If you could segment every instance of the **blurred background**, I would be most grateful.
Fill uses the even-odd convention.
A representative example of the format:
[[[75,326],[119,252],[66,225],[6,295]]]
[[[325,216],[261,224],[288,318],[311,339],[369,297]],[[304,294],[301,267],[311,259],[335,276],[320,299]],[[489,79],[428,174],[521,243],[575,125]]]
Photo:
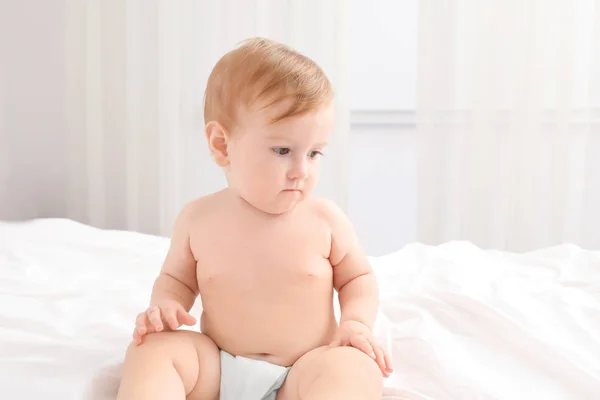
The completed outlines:
[[[410,0],[186,0],[162,1],[132,0],[1,0],[0,5],[0,220],[62,217],[103,228],[129,230],[168,236],[173,220],[183,204],[193,198],[220,189],[225,183],[221,172],[210,159],[203,134],[202,101],[205,82],[216,60],[245,37],[264,36],[285,42],[316,60],[331,78],[336,92],[337,126],[318,191],[338,203],[349,214],[369,255],[390,253],[413,241],[435,244],[463,239],[485,248],[525,251],[567,242],[600,250],[600,4],[595,0],[560,1],[508,0],[502,2]]]

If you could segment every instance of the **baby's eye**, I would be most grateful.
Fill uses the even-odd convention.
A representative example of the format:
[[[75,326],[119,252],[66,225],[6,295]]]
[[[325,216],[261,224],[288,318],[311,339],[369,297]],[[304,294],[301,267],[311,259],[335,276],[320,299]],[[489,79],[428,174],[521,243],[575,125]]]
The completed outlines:
[[[276,153],[280,155],[287,155],[291,151],[290,148],[281,147],[279,148],[272,148],[272,150]]]
[[[309,152],[309,158],[313,159],[323,154],[321,151],[317,150],[312,150],[314,151]]]

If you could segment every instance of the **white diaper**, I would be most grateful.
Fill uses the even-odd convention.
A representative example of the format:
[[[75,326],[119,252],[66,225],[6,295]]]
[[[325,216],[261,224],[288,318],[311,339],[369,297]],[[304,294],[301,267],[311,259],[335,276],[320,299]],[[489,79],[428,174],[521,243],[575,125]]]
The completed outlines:
[[[220,351],[221,371],[220,400],[275,400],[278,391],[284,383],[290,368],[280,366],[263,361],[232,355],[222,350]]]

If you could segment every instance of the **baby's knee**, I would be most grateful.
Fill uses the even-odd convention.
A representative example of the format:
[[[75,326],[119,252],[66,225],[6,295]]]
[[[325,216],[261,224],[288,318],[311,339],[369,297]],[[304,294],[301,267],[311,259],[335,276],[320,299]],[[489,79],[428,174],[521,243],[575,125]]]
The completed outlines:
[[[370,357],[363,352],[353,347],[340,347],[329,350],[327,356],[327,363],[330,371],[343,375],[349,379],[353,379],[359,376],[361,381],[368,380],[377,383],[382,383],[382,374],[376,362]]]
[[[220,380],[220,367],[219,350],[213,341],[207,336],[198,332],[186,331],[152,333],[144,337],[142,344],[138,345],[134,343],[130,344],[126,353],[123,369],[124,375],[138,375],[142,376],[165,375],[165,371],[174,368],[183,383],[185,391],[189,398],[197,397],[196,393],[218,393],[218,387]],[[206,398],[213,398],[211,394]]]
[[[325,357],[324,368],[319,377],[321,381],[345,394],[352,393],[352,398],[371,399],[377,399],[381,398],[383,387],[383,376],[378,366],[374,360],[358,349],[351,347],[338,347],[328,351]]]
[[[174,332],[159,332],[153,333],[144,336],[141,344],[136,344],[133,342],[127,347],[126,357],[138,357],[148,353],[156,354],[157,353],[167,353],[173,347],[174,337]]]
[[[158,360],[167,359],[172,360],[177,359],[178,363],[198,363],[199,354],[203,354],[205,359],[206,357],[211,358],[218,357],[219,350],[212,340],[207,336],[197,332],[185,331],[172,331],[168,332],[159,332],[146,335],[143,339],[142,343],[138,345],[131,343],[128,348],[126,354],[126,359],[147,359]]]

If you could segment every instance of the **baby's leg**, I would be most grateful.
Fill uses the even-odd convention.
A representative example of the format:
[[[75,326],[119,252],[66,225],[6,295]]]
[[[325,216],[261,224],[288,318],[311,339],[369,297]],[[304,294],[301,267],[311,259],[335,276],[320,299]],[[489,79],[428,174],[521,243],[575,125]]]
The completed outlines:
[[[352,347],[344,347],[330,348],[326,346],[311,351],[299,359],[291,369],[287,379],[277,396],[277,400],[380,400],[382,395],[383,378],[380,370],[375,361],[362,352]]]
[[[155,399],[194,400],[214,400],[219,398],[220,376],[220,359],[219,350],[212,340],[207,336],[196,332],[186,331],[152,333],[144,337],[144,342],[139,346],[131,344],[127,351],[122,371],[122,379],[117,398],[119,400]]]

